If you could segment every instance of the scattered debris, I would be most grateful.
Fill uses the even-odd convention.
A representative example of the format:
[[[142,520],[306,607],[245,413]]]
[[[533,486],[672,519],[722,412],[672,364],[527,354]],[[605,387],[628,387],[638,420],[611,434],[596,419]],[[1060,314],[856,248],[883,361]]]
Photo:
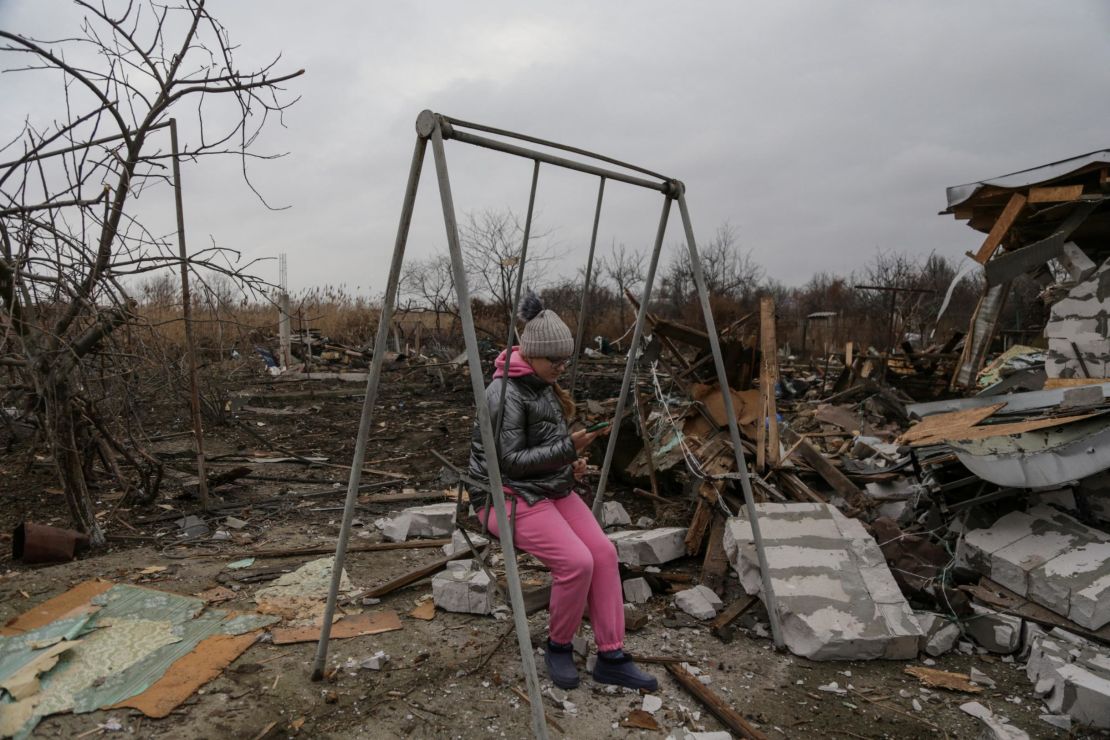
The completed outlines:
[[[983,723],[985,736],[995,740],[1028,740],[1030,735],[1007,722],[1006,718],[997,716],[989,709],[978,702],[968,702],[958,707],[964,712],[978,719]]]

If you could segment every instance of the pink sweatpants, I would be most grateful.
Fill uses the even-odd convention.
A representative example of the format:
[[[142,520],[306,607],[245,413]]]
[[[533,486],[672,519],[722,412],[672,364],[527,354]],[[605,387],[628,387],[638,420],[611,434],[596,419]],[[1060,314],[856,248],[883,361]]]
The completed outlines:
[[[552,573],[553,581],[549,610],[549,638],[556,643],[570,643],[581,623],[585,605],[589,606],[591,623],[599,652],[622,648],[625,628],[622,587],[615,548],[605,535],[590,510],[575,492],[561,499],[545,499],[530,506],[522,499],[517,498],[514,537],[515,546],[539,559]],[[488,517],[490,531],[499,537],[497,518],[491,506],[479,512],[481,521]],[[512,512],[512,496],[507,496],[507,509]]]

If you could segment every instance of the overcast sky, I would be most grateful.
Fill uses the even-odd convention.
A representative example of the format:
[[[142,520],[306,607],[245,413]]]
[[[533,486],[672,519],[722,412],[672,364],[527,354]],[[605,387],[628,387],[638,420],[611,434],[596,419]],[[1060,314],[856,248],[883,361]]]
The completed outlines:
[[[743,2],[404,2],[212,0],[207,5],[240,46],[241,67],[282,53],[281,69],[307,71],[288,88],[303,98],[259,142],[260,152],[289,152],[283,159],[253,165],[253,176],[269,202],[292,208],[268,212],[242,183],[235,162],[191,164],[183,172],[187,229],[192,244],[219,243],[258,258],[288,253],[291,289],[343,284],[362,293],[383,290],[419,111],[425,109],[592,149],[684,180],[698,240],[705,241],[726,220],[770,276],[796,286],[820,271],[849,271],[868,261],[878,249],[957,256],[977,247],[982,237],[939,211],[945,207],[944,188],[1110,146],[1110,5],[1097,1]],[[532,163],[450,141],[447,150],[458,212],[504,207],[524,213]],[[585,263],[597,183],[590,175],[541,169],[537,215],[568,274]],[[658,193],[615,183],[608,185],[599,238],[603,251],[614,241],[645,249],[653,237],[661,203]],[[73,15],[66,0],[0,0],[0,28],[49,38],[73,33]],[[36,119],[57,110],[59,89],[0,75],[0,139],[10,140],[26,115]],[[430,156],[409,247],[415,256],[446,249]],[[172,231],[170,200],[145,202],[154,222]],[[676,211],[668,230],[664,260],[681,238]],[[262,276],[277,280],[276,261],[260,267]]]

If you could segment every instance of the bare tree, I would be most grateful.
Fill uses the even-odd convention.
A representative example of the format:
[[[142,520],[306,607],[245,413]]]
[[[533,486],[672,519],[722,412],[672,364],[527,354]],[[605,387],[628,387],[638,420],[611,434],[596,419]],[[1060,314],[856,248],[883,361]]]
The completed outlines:
[[[403,269],[400,280],[401,300],[405,301],[403,308],[423,307],[435,311],[435,327],[437,334],[442,330],[441,316],[445,315],[458,318],[457,304],[454,299],[454,285],[450,257],[444,254],[410,261]]]
[[[515,313],[513,302],[523,243],[523,225],[512,211],[486,210],[468,213],[460,231],[463,259],[473,296],[489,300],[502,317],[507,331],[508,322]],[[542,285],[548,265],[556,256],[551,246],[545,243],[550,233],[539,231],[533,220],[523,280],[525,284],[538,291]]]
[[[707,288],[711,296],[720,299],[728,299],[745,305],[753,303],[765,274],[764,268],[756,263],[750,250],[741,249],[735,228],[727,221],[717,228],[713,238],[698,248]],[[667,266],[662,276],[662,292],[671,309],[680,316],[684,309],[694,304],[695,285],[687,246],[683,244],[677,247],[674,256]]]
[[[7,396],[20,396],[36,417],[48,443],[74,524],[100,545],[105,539],[88,491],[93,459],[99,459],[129,494],[133,485],[118,472],[117,456],[137,469],[155,464],[133,445],[117,442],[109,421],[115,413],[99,413],[88,389],[114,375],[112,364],[130,361],[111,345],[122,329],[136,323],[130,276],[182,265],[173,240],[150,232],[135,216],[131,201],[136,194],[167,183],[171,173],[165,128],[176,110],[187,112],[196,130],[181,151],[190,161],[207,154],[234,153],[242,158],[244,178],[250,146],[271,115],[278,114],[292,102],[283,100],[281,83],[302,73],[277,74],[277,60],[258,69],[243,70],[236,66],[228,33],[199,0],[131,2],[123,5],[75,0],[84,18],[75,35],[48,42],[0,30],[0,51],[9,63],[6,71],[40,75],[44,91],[56,80],[66,115],[44,126],[28,121],[1,151],[14,160],[0,166],[0,364],[14,368],[17,381],[2,389]],[[250,283],[253,279],[230,251],[212,247],[194,253],[187,261]],[[151,481],[141,476],[137,488],[150,487]],[[204,114],[216,105],[215,122]]]
[[[637,287],[643,283],[645,278],[645,253],[628,249],[624,243],[613,246],[608,254],[599,260],[598,272],[606,277],[615,285],[620,305],[619,315],[622,325],[626,325],[627,300],[625,296],[625,291],[635,291]]]

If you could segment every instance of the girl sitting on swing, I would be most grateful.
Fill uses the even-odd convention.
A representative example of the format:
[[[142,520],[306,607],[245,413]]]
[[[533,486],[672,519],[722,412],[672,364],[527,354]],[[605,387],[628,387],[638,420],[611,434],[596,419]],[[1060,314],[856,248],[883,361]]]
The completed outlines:
[[[573,658],[572,641],[588,604],[599,656],[592,674],[596,682],[652,691],[658,687],[656,679],[640,670],[622,650],[625,630],[622,588],[615,548],[573,486],[586,475],[586,458],[580,455],[606,430],[569,432],[567,420],[575,411],[570,395],[556,383],[572,358],[575,343],[567,325],[529,289],[517,313],[527,323],[520,335],[520,345],[500,354],[486,396],[491,419],[498,419],[504,383],[504,406],[500,437],[500,470],[518,547],[539,559],[551,572],[553,580],[549,608],[549,635],[544,659],[551,681],[564,690],[578,687],[579,677]],[[480,430],[475,423],[469,463],[469,474],[479,481],[489,482]],[[471,499],[479,518],[493,534],[499,536],[497,520],[485,491],[471,490]]]

